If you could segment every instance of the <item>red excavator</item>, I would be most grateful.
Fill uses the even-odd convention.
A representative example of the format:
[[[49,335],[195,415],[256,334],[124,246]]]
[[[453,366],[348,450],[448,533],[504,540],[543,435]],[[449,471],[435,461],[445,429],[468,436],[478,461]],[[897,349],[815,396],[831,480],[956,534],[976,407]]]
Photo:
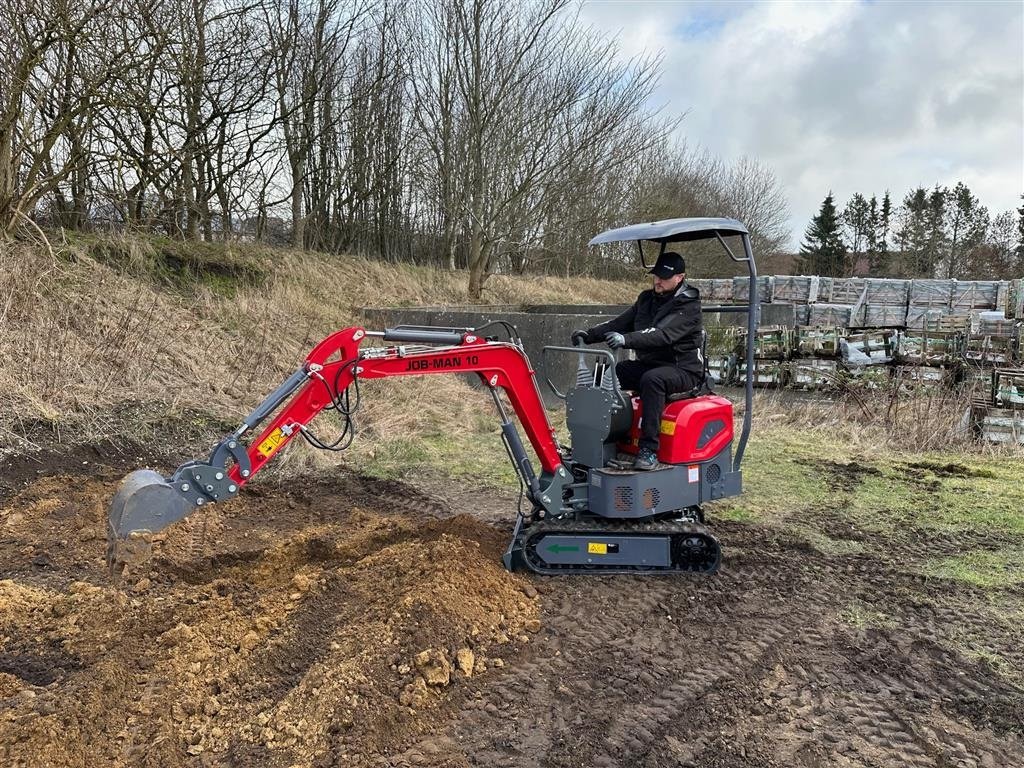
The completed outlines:
[[[534,372],[515,331],[510,326],[507,341],[485,334],[487,327],[472,329],[402,326],[375,332],[356,327],[335,331],[312,350],[299,369],[266,398],[233,433],[217,443],[207,460],[186,462],[167,477],[147,468],[130,473],[122,482],[109,507],[108,561],[116,574],[145,547],[150,536],[205,505],[232,500],[274,456],[298,435],[319,449],[342,450],[354,436],[351,415],[358,406],[360,381],[397,376],[475,373],[492,396],[500,418],[502,438],[519,478],[528,509],[521,504],[503,563],[510,571],[527,569],[540,574],[607,573],[715,572],[721,561],[721,547],[706,525],[702,504],[741,493],[741,464],[752,421],[753,345],[758,319],[756,268],[747,229],[735,219],[689,217],[610,229],[590,240],[592,245],[636,240],[642,266],[648,269],[643,242],[654,242],[663,253],[668,243],[715,239],[734,261],[746,264],[749,274],[750,304],[702,308],[706,312],[743,312],[747,314],[745,405],[741,433],[735,446],[732,402],[711,392],[711,376],[692,391],[672,395],[661,417],[659,467],[650,472],[631,470],[638,436],[639,400],[619,387],[610,351],[560,346],[545,347],[543,353],[577,357],[576,385],[563,394],[548,383],[565,402],[570,445],[561,444],[547,417]],[[334,410],[346,425],[335,442],[323,442],[308,425],[323,410]],[[498,391],[503,390],[538,459],[536,470]],[[724,239],[739,237],[742,253],[738,256]],[[251,441],[245,438],[269,418],[269,424]]]

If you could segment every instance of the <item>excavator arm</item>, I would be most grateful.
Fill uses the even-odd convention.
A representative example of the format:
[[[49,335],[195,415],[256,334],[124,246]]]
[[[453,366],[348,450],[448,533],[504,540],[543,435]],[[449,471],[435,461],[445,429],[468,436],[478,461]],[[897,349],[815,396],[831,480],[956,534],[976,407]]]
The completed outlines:
[[[553,429],[547,417],[532,368],[523,350],[515,344],[485,339],[470,331],[411,329],[392,329],[373,333],[357,327],[333,332],[312,350],[301,367],[276,389],[245,420],[240,427],[215,446],[208,459],[183,463],[168,478],[148,468],[132,472],[123,480],[111,503],[108,519],[108,563],[115,572],[138,553],[138,543],[204,505],[230,500],[292,439],[303,434],[315,447],[338,449],[338,444],[324,445],[309,428],[310,422],[324,409],[334,409],[349,416],[349,387],[363,380],[402,376],[461,373],[476,373],[495,396],[507,445],[534,504],[557,509],[561,502],[560,487],[568,478]],[[538,458],[542,472],[538,478],[495,391],[504,390]],[[360,349],[362,342],[373,335],[398,345]],[[270,422],[256,438],[246,442],[242,439],[270,417]],[[339,441],[347,445],[352,437],[349,421]]]

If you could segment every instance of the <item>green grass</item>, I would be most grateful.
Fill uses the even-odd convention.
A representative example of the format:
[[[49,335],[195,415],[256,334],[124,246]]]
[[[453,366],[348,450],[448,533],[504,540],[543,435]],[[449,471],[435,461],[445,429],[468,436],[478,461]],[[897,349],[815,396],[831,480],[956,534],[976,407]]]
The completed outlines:
[[[745,523],[749,523],[756,522],[761,520],[761,516],[752,510],[746,507],[737,505],[727,505],[720,507],[714,507],[713,514],[714,519]]]
[[[1024,548],[995,551],[972,551],[960,556],[932,559],[923,564],[922,571],[926,575],[960,581],[986,590],[1004,588],[1024,583]]]
[[[498,424],[492,424],[489,430],[432,431],[413,437],[388,438],[368,444],[369,436],[359,436],[363,443],[354,454],[359,456],[359,471],[386,479],[407,479],[410,474],[425,473],[438,473],[453,480],[465,480],[489,487],[517,488],[516,476],[502,444]],[[539,469],[536,460],[532,460],[535,469]]]
[[[841,556],[861,553],[867,550],[866,545],[858,541],[833,538],[806,524],[800,524],[792,525],[791,529],[794,533],[803,537],[816,549],[824,554],[832,556]]]
[[[814,464],[820,455],[819,438],[828,439],[825,435],[820,436],[788,427],[775,427],[752,434],[742,468],[744,490],[740,504],[747,513],[758,519],[779,520],[796,511],[802,511],[828,504],[832,494],[824,476]],[[842,455],[842,445],[832,445],[826,453],[831,456]]]

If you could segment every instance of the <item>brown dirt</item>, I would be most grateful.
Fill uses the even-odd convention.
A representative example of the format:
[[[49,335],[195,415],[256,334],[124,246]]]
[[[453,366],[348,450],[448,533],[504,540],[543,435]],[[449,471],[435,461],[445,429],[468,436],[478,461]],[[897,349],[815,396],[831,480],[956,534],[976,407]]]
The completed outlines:
[[[498,565],[507,533],[489,521],[511,501],[451,487],[427,494],[404,484],[343,475],[281,487],[256,484],[242,498],[184,521],[155,544],[154,560],[122,589],[108,583],[103,562],[104,509],[123,467],[119,457],[82,464],[44,455],[29,463],[0,465],[0,766],[98,766],[577,766],[1008,766],[1021,764],[1024,711],[1020,617],[1024,615],[1024,589],[1004,589],[998,599],[965,584],[916,576],[911,564],[957,543],[896,536],[879,543],[840,517],[819,522],[829,534],[859,543],[852,555],[827,555],[794,535],[751,524],[721,523],[716,528],[727,549],[723,572],[712,578],[568,577],[545,579],[508,575]]]

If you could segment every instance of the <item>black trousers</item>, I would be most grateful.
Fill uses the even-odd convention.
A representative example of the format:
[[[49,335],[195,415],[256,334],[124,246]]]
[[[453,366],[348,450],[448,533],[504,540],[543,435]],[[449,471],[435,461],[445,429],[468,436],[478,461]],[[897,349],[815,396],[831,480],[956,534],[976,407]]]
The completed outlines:
[[[616,363],[616,373],[622,388],[639,392],[641,401],[641,434],[638,447],[658,452],[661,415],[665,407],[667,395],[689,391],[699,384],[701,377],[697,374],[673,366],[629,360]]]

